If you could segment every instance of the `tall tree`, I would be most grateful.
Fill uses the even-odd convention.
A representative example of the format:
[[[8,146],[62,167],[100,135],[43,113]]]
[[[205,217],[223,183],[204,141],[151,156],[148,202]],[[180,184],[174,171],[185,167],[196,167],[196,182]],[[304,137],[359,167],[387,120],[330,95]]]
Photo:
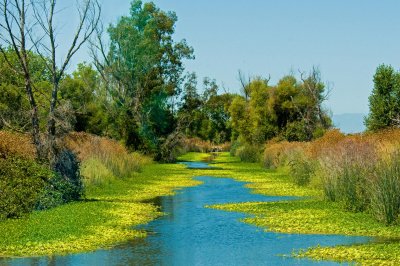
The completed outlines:
[[[368,130],[373,131],[389,127],[400,126],[400,73],[394,70],[392,66],[383,64],[378,67],[373,79],[374,83],[374,87],[369,98],[369,114],[365,120],[366,125]]]
[[[94,44],[97,51],[93,52],[97,67],[101,72],[103,77],[107,84],[115,105],[114,120],[118,129],[115,133],[115,137],[123,139],[127,145],[136,148],[153,149],[159,145],[162,138],[174,129],[171,120],[173,107],[167,101],[178,94],[183,70],[183,60],[192,58],[193,49],[183,40],[176,43],[173,39],[174,28],[177,20],[175,13],[162,11],[152,3],[143,3],[139,1],[133,1],[130,10],[130,15],[121,17],[117,24],[109,26],[108,32],[110,37],[109,51],[107,52],[100,35],[98,43]]]

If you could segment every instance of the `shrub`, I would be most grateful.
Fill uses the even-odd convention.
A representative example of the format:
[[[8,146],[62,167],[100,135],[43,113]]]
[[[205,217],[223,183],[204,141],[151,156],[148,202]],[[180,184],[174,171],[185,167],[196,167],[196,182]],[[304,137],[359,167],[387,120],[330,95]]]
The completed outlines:
[[[224,152],[230,152],[231,148],[231,144],[230,142],[227,142],[223,143],[217,146],[219,150],[219,151]]]
[[[77,153],[83,165],[83,174],[86,185],[104,183],[108,179],[130,177],[135,172],[139,172],[144,165],[151,163],[151,159],[138,153],[129,153],[123,145],[113,140],[84,133],[72,133],[66,138],[67,147]],[[95,167],[98,166],[102,173],[97,173]]]
[[[345,135],[337,130],[328,131],[324,136],[309,143],[271,141],[267,143],[264,153],[263,162],[266,167],[273,168],[284,166],[289,163],[290,167],[290,172],[294,182],[299,185],[307,185],[312,178],[312,185],[318,185],[324,192],[326,199],[341,203],[344,208],[353,212],[368,211],[378,220],[386,224],[396,223],[400,214],[400,152],[398,152],[400,145],[400,129],[391,129],[380,132],[350,135]]]
[[[241,143],[238,141],[234,141],[231,146],[229,151],[231,156],[235,156],[239,147],[241,146]]]
[[[275,140],[271,140],[273,141],[268,142],[264,151],[263,158],[263,163],[265,167],[274,169],[280,167],[286,166],[292,161],[296,160],[296,157],[299,156],[305,155],[306,151],[306,144],[299,142],[288,142],[286,141],[278,142]]]
[[[290,168],[290,174],[295,184],[302,186],[308,185],[310,182],[311,177],[314,171],[314,165],[312,161],[313,160],[311,160],[305,156],[304,152],[298,151],[293,153],[294,157],[290,162],[289,164]]]
[[[63,150],[57,155],[56,161],[52,167],[55,173],[46,183],[42,192],[41,192],[35,205],[35,209],[40,210],[49,209],[57,206],[63,204],[78,200],[83,196],[84,192],[82,179],[80,173],[80,164],[75,154],[69,150]]]
[[[34,160],[36,157],[35,147],[32,143],[30,136],[25,134],[13,133],[5,131],[0,131],[0,156],[14,156],[27,159]]]
[[[367,188],[366,184],[367,180],[365,171],[357,165],[348,164],[343,166],[337,177],[336,195],[336,199],[342,202],[342,203],[346,209],[356,212],[365,210],[369,202],[369,198],[366,192]]]
[[[259,148],[255,147],[257,146],[251,145],[246,144],[237,149],[236,156],[237,156],[244,162],[258,162],[260,158],[260,153]]]
[[[62,191],[62,196],[64,204],[65,203],[80,199],[84,192],[80,172],[80,163],[76,155],[72,151],[68,150],[63,150],[57,157],[57,159],[53,167],[54,171],[58,174],[51,181],[53,186],[55,190]]]
[[[47,182],[53,177],[53,173],[48,168],[38,164],[33,161],[18,157],[9,156],[4,158],[0,158],[0,219],[11,218],[16,218],[33,210]]]
[[[187,153],[188,152],[200,152],[207,153],[212,151],[213,147],[212,143],[210,141],[206,141],[202,140],[199,138],[184,138],[182,143],[184,151]]]

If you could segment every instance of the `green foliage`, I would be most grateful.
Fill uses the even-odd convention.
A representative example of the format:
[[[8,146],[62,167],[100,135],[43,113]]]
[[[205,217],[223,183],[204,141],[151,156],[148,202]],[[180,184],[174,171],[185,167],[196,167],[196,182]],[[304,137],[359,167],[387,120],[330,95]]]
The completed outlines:
[[[375,173],[375,177],[369,185],[369,192],[371,200],[371,205],[370,207],[373,214],[376,219],[388,225],[398,221],[400,210],[400,153],[394,153],[388,162],[382,162],[379,164]]]
[[[367,207],[369,202],[369,198],[366,192],[367,186],[367,182],[366,178],[365,171],[358,166],[352,164],[348,164],[343,166],[343,168],[337,178],[336,192],[335,199],[343,204],[346,209],[357,212],[358,211],[364,211]]]
[[[35,210],[43,210],[53,208],[60,205],[81,199],[84,193],[82,178],[80,174],[79,163],[75,154],[68,150],[64,150],[57,156],[57,160],[53,166],[54,174],[46,183],[44,187],[40,193],[35,205]]]
[[[53,166],[54,171],[57,173],[56,178],[52,180],[52,187],[56,190],[61,191],[62,193],[63,202],[66,203],[80,199],[84,192],[83,185],[79,169],[80,163],[76,155],[72,151],[68,150],[62,150],[57,157],[55,162]]]
[[[231,134],[231,129],[229,126],[229,121],[230,117],[228,109],[235,95],[228,93],[218,94],[219,89],[215,81],[208,78],[203,79],[203,84],[204,90],[203,95],[199,95],[196,91],[197,79],[196,75],[193,73],[188,75],[187,80],[184,85],[184,93],[181,104],[179,109],[178,116],[183,117],[190,117],[188,125],[185,131],[186,136],[191,138],[198,137],[206,141],[210,141],[215,144],[221,144],[230,140]]]
[[[30,106],[24,90],[20,89],[24,87],[24,81],[23,76],[16,74],[15,69],[10,68],[9,64],[5,59],[3,55],[0,55],[0,115],[2,119],[0,119],[0,129],[10,127],[26,131],[31,128],[30,121]],[[35,86],[34,95],[38,104],[40,117],[46,115],[48,111],[47,97],[49,97],[50,77],[45,61],[37,54],[33,52],[28,52],[28,56],[30,63],[31,79]],[[5,50],[5,52],[10,63],[18,68],[16,69],[22,73],[21,65],[18,62],[17,56],[11,49]],[[40,125],[43,127],[46,125],[42,124]]]
[[[290,174],[293,179],[294,183],[300,186],[304,186],[309,185],[312,176],[314,172],[314,168],[315,166],[313,162],[307,158],[300,152],[296,152],[298,153],[293,154],[293,159],[291,160],[289,164],[290,168]]]
[[[368,130],[375,131],[384,128],[395,126],[399,124],[400,112],[400,73],[394,70],[392,66],[383,64],[378,67],[374,76],[374,87],[369,98],[369,105],[370,111],[368,116],[365,121]]]
[[[236,154],[238,149],[240,148],[241,144],[239,141],[234,141],[231,146],[230,150],[230,154],[231,156],[235,156]]]
[[[183,70],[183,60],[192,58],[193,49],[186,44],[185,40],[176,43],[172,37],[177,19],[175,13],[162,11],[152,3],[145,3],[137,0],[132,2],[129,16],[122,16],[115,25],[111,25],[108,30],[111,43],[103,71],[107,81],[106,87],[110,90],[112,119],[110,123],[111,135],[117,139],[122,139],[129,147],[155,153],[162,144],[163,140],[173,131],[176,122],[173,116],[175,105],[172,103],[180,93],[179,87]]]
[[[90,158],[81,163],[81,173],[83,177],[83,181],[86,186],[95,185],[95,186],[105,184],[112,181],[115,178],[113,174],[104,164],[100,159],[96,158]]]
[[[71,103],[76,120],[74,126],[74,130],[79,132],[82,131],[95,134],[102,134],[106,126],[107,112],[104,110],[107,105],[105,92],[100,80],[98,72],[93,69],[92,66],[82,62],[72,74],[67,76],[61,81],[60,88],[60,98]]]
[[[229,106],[230,125],[232,129],[232,140],[240,140],[246,143],[257,145],[262,144],[275,137],[291,141],[308,141],[314,138],[322,135],[325,131],[331,127],[332,123],[327,113],[322,107],[322,103],[326,100],[327,96],[324,83],[322,83],[319,71],[314,68],[306,78],[302,77],[302,82],[298,82],[296,78],[291,75],[283,77],[276,86],[270,86],[267,80],[260,78],[256,78],[252,80],[246,85],[245,90],[248,94],[248,98],[238,96],[234,98],[230,107]]]
[[[25,214],[31,212],[34,208],[43,189],[48,181],[53,178],[53,173],[45,167],[40,165],[33,161],[12,156],[4,158],[0,158],[0,219],[20,217]]]
[[[260,151],[258,147],[253,145],[245,144],[237,149],[236,154],[240,159],[241,161],[246,162],[258,162],[260,159]]]

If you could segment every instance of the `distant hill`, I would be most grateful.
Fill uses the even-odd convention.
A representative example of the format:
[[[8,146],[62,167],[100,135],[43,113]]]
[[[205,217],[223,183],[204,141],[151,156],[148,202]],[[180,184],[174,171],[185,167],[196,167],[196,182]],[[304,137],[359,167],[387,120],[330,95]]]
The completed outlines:
[[[333,115],[333,120],[334,126],[338,128],[344,133],[357,133],[362,132],[366,129],[364,125],[364,117],[367,115],[360,113],[344,113],[346,114]]]

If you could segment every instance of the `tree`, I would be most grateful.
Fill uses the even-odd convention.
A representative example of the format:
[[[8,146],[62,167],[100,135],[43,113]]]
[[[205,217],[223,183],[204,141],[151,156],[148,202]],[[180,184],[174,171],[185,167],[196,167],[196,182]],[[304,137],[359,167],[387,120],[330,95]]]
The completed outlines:
[[[374,83],[374,87],[369,98],[369,114],[365,120],[365,124],[368,130],[373,131],[389,127],[400,126],[400,73],[394,70],[392,66],[381,64],[377,69],[373,79]]]
[[[7,63],[4,57],[0,55],[0,128],[6,128],[15,131],[22,132],[31,131],[30,114],[30,105],[25,92],[20,88],[24,88],[24,78],[20,75],[16,75],[15,70],[11,68],[9,63],[13,64],[11,65],[19,66],[17,57],[16,56],[11,49],[3,51],[6,53],[9,62]],[[40,56],[31,52],[29,53],[30,63],[30,71],[33,75],[31,77],[35,85],[34,95],[38,103],[38,118],[42,117],[46,112],[41,107],[46,100],[46,94],[51,86],[49,73],[48,72],[46,66]],[[39,127],[43,127],[42,123]]]
[[[248,104],[249,120],[248,120],[250,132],[249,136],[251,139],[251,144],[261,144],[265,142],[265,140],[270,139],[277,134],[276,119],[276,115],[274,110],[270,108],[270,103],[274,96],[272,88],[268,86],[269,79],[264,79],[257,77],[249,83],[248,87],[250,99],[249,98]]]
[[[254,78],[245,84],[247,98],[238,96],[234,99],[229,109],[230,115],[230,122],[232,129],[232,141],[238,140],[248,144],[259,145],[272,138],[277,137],[291,141],[308,141],[319,136],[327,129],[331,126],[331,121],[326,111],[322,105],[329,95],[329,86],[327,91],[326,86],[321,80],[320,72],[314,67],[308,76],[301,72],[301,83],[292,75],[286,76],[279,80],[278,84],[274,86],[267,85],[270,79]]]
[[[79,22],[68,50],[61,64],[57,64],[58,56],[57,48],[55,20],[56,8],[56,0],[39,0],[28,3],[24,0],[2,0],[0,7],[3,15],[0,21],[0,26],[2,30],[0,34],[0,51],[3,57],[13,71],[24,78],[24,89],[29,101],[31,112],[32,136],[37,152],[39,159],[47,159],[54,163],[56,155],[56,147],[57,109],[59,86],[68,65],[74,55],[90,37],[96,28],[100,17],[100,7],[97,0],[86,0],[81,2],[78,6]],[[28,49],[28,45],[32,46],[35,52],[41,57],[49,72],[52,86],[48,102],[48,114],[46,118],[47,125],[46,134],[47,145],[45,146],[40,136],[40,125],[37,100],[35,96],[35,84],[32,78],[31,63],[30,55],[32,51]],[[12,62],[6,50],[11,49],[18,59],[16,63]]]
[[[96,65],[106,83],[115,108],[113,113],[115,122],[113,136],[122,140],[132,148],[154,151],[160,145],[160,141],[167,135],[172,132],[176,123],[173,118],[173,105],[168,100],[180,93],[179,86],[182,80],[183,66],[183,60],[192,58],[193,49],[187,45],[186,41],[175,42],[172,37],[177,19],[175,13],[162,11],[152,3],[143,3],[139,1],[133,1],[130,10],[130,15],[121,17],[117,24],[110,26],[108,30],[110,38],[109,52],[107,52],[99,30],[98,42],[93,44],[93,55]]]
[[[231,104],[229,108],[230,120],[229,124],[232,129],[232,136],[231,141],[235,141],[239,139],[243,139],[247,142],[251,143],[250,127],[248,126],[249,118],[249,114],[247,110],[248,108],[245,98],[242,96],[237,95],[233,99]]]
[[[202,115],[201,109],[204,103],[201,97],[197,91],[197,75],[193,72],[186,74],[185,81],[183,85],[183,93],[182,98],[180,102],[178,113],[178,117],[191,117],[189,122],[185,129],[185,135],[189,137],[193,137],[198,136],[198,131],[201,125]]]
[[[103,91],[98,72],[93,69],[92,66],[82,62],[71,75],[67,75],[60,83],[60,96],[61,100],[68,101],[71,103],[76,121],[74,128],[75,131],[83,131],[95,134],[100,135],[105,131],[107,114],[106,109],[107,104],[106,97]]]

